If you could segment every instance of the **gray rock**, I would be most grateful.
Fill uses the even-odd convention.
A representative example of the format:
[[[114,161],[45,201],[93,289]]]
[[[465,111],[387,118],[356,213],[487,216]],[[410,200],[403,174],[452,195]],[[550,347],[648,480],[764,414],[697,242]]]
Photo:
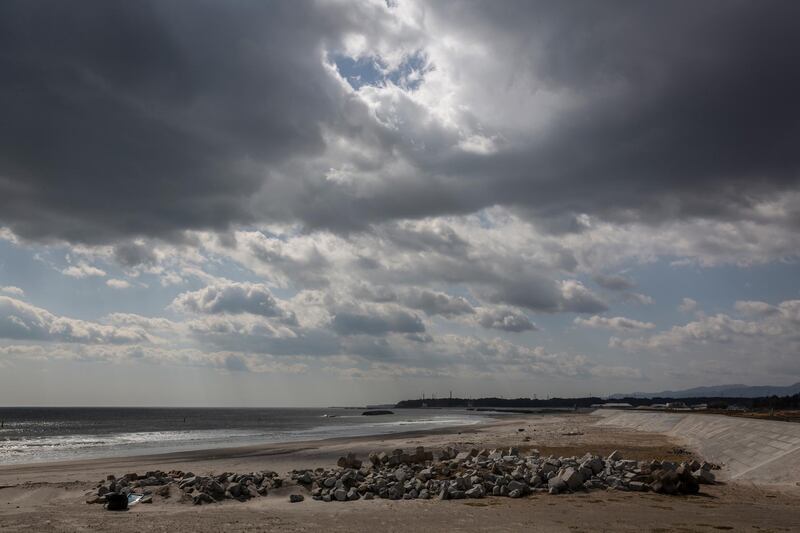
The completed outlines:
[[[214,503],[215,501],[211,496],[203,492],[198,492],[193,498],[193,505],[201,505],[207,503]]]
[[[649,486],[642,482],[636,481],[632,481],[628,483],[628,489],[632,491],[639,492],[644,492],[649,490]]]
[[[234,498],[239,498],[242,494],[242,488],[240,484],[236,483],[231,483],[227,488],[228,493]]]
[[[551,494],[553,493],[557,494],[566,490],[569,488],[565,481],[558,476],[555,476],[548,481],[548,486],[550,490]]]
[[[431,478],[433,474],[431,469],[427,468],[429,469],[424,469],[417,473],[417,478],[423,481],[427,481]]]
[[[559,469],[558,468],[555,464],[549,463],[544,463],[541,467],[541,469],[542,473],[546,474],[551,472],[555,472]]]
[[[707,470],[700,467],[694,475],[698,483],[703,484],[713,484],[716,482],[714,473],[711,470]]]
[[[516,490],[521,492],[525,490],[526,486],[524,483],[515,480],[511,480],[507,485],[508,492],[512,492]]]
[[[485,495],[485,491],[482,485],[476,485],[470,489],[465,492],[465,495],[470,498],[483,498]]]
[[[300,494],[290,494],[289,499],[290,503],[298,503],[304,501],[304,496]]]
[[[582,485],[584,481],[583,477],[579,471],[572,467],[568,467],[563,470],[559,477],[569,488],[571,490],[576,490]]]
[[[334,491],[333,496],[337,501],[347,501],[347,493],[348,492],[343,489],[338,489]]]

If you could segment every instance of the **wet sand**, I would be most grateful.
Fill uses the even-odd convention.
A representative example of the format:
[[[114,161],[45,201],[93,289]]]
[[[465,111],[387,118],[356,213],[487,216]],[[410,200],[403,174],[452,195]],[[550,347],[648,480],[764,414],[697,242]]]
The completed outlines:
[[[98,505],[84,504],[86,493],[108,474],[120,475],[133,471],[181,469],[201,474],[273,470],[283,475],[295,468],[332,467],[340,455],[353,451],[364,459],[368,452],[420,446],[435,449],[448,445],[464,448],[504,447],[535,448],[545,455],[574,455],[588,452],[606,454],[618,448],[627,459],[686,459],[685,444],[662,435],[593,425],[597,418],[586,414],[562,414],[554,415],[520,415],[475,426],[399,434],[184,452],[171,454],[23,465],[0,466],[0,531],[92,531],[145,529],[155,531],[311,531],[576,531],[800,531],[800,487],[779,489],[747,484],[704,486],[700,496],[674,497],[653,494],[604,491],[555,496],[535,495],[517,500],[490,497],[480,500],[442,501],[393,501],[381,500],[334,503],[317,502],[307,498],[303,503],[289,504],[289,493],[306,493],[301,487],[288,486],[244,503],[232,501],[199,507],[181,500],[177,493],[166,499],[157,497],[152,505],[138,505],[123,513],[107,512]]]

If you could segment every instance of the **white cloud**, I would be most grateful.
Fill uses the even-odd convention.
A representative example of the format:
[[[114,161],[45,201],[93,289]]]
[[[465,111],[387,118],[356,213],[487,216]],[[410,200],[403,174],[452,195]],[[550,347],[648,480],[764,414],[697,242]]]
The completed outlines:
[[[14,286],[0,286],[0,292],[1,292],[15,296],[20,297],[24,296],[24,292],[21,288]]]
[[[533,331],[538,329],[526,314],[509,308],[496,307],[494,308],[481,308],[478,314],[477,321],[484,328],[513,332]]]
[[[761,315],[764,316],[779,313],[780,311],[777,307],[765,302],[757,301],[736,301],[734,305],[735,310],[744,315],[751,316],[757,316]]]
[[[685,358],[685,364],[700,365],[704,362],[713,361],[724,366],[733,374],[741,376],[756,375],[770,375],[774,377],[800,376],[800,370],[797,366],[796,355],[800,350],[800,300],[786,300],[767,312],[764,306],[747,304],[737,306],[747,312],[756,311],[752,320],[742,320],[723,313],[709,316],[701,315],[694,321],[646,337],[622,339],[611,338],[610,347],[621,348],[631,352],[648,352]],[[680,365],[678,358],[673,360],[674,365]]]
[[[106,281],[106,285],[111,288],[118,289],[126,289],[131,287],[131,285],[128,281],[119,279],[109,279]]]
[[[462,297],[458,296],[454,296],[440,292],[416,288],[412,288],[401,292],[398,298],[400,302],[409,307],[423,311],[428,315],[439,315],[447,317],[452,317],[465,314],[473,314],[475,311],[469,301]]]
[[[139,328],[110,326],[86,321],[57,316],[46,310],[9,297],[0,296],[0,338],[39,341],[87,343],[108,343],[117,344],[147,342],[151,339],[145,331]]]
[[[586,319],[578,317],[573,322],[578,325],[596,328],[603,328],[612,329],[620,331],[633,330],[645,330],[655,328],[655,324],[650,322],[645,322],[623,317],[604,317],[596,315]]]
[[[561,281],[561,289],[563,300],[562,308],[566,311],[585,313],[589,313],[603,311],[608,308],[607,304],[598,296],[586,287],[581,282],[574,280]]]
[[[685,313],[690,313],[695,311],[698,307],[698,302],[691,298],[684,297],[681,303],[678,307],[678,310]]]
[[[71,277],[80,279],[90,277],[101,277],[106,275],[106,272],[94,266],[82,262],[77,265],[73,265],[66,268],[61,271],[64,275]]]
[[[170,307],[177,310],[189,313],[214,314],[236,314],[247,313],[269,317],[277,317],[289,322],[294,322],[294,317],[292,313],[285,310],[280,302],[276,300],[267,286],[263,284],[255,283],[235,282],[224,280],[207,286],[200,290],[182,293],[175,298]]]

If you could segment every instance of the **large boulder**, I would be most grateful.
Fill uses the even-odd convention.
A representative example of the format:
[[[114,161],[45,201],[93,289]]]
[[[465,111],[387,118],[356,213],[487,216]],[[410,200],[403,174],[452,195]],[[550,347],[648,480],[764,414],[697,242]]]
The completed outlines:
[[[483,498],[485,495],[485,491],[482,485],[475,485],[470,490],[465,491],[465,495],[469,498]]]
[[[693,474],[698,483],[703,484],[712,484],[716,483],[715,476],[711,471],[700,468]]]
[[[516,490],[522,491],[524,492],[526,488],[526,485],[522,482],[514,480],[512,481],[511,481],[507,484],[507,488],[509,492]]]
[[[467,460],[472,457],[471,453],[466,451],[464,452],[460,452],[456,455],[454,459],[459,462],[462,462]]]
[[[666,494],[677,494],[678,492],[679,476],[675,470],[666,470],[662,469],[653,474],[654,480],[650,485],[650,489],[654,492]]]
[[[676,470],[679,480],[678,487],[678,491],[683,494],[697,494],[699,491],[699,486],[698,482],[693,475],[688,465],[682,465]]]
[[[565,491],[569,488],[565,481],[558,476],[553,476],[548,482],[549,490],[551,494],[557,494]]]
[[[566,467],[561,473],[559,477],[566,484],[569,489],[574,491],[581,487],[584,481],[583,475],[576,469],[572,467]]]

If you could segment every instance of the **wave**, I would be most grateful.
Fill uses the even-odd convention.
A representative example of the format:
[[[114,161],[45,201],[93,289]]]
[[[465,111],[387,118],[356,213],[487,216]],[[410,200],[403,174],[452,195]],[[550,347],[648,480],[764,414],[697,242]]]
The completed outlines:
[[[447,416],[404,417],[392,420],[371,420],[356,424],[345,422],[341,418],[365,419],[357,416],[349,417],[332,416],[324,419],[330,423],[299,429],[270,428],[241,430],[233,429],[207,429],[199,430],[121,432],[105,434],[90,433],[73,435],[21,436],[8,432],[0,438],[0,463],[21,463],[110,456],[126,456],[263,443],[289,442],[351,436],[364,436],[399,432],[414,429],[431,429],[443,427],[479,424],[485,417],[473,415]]]

